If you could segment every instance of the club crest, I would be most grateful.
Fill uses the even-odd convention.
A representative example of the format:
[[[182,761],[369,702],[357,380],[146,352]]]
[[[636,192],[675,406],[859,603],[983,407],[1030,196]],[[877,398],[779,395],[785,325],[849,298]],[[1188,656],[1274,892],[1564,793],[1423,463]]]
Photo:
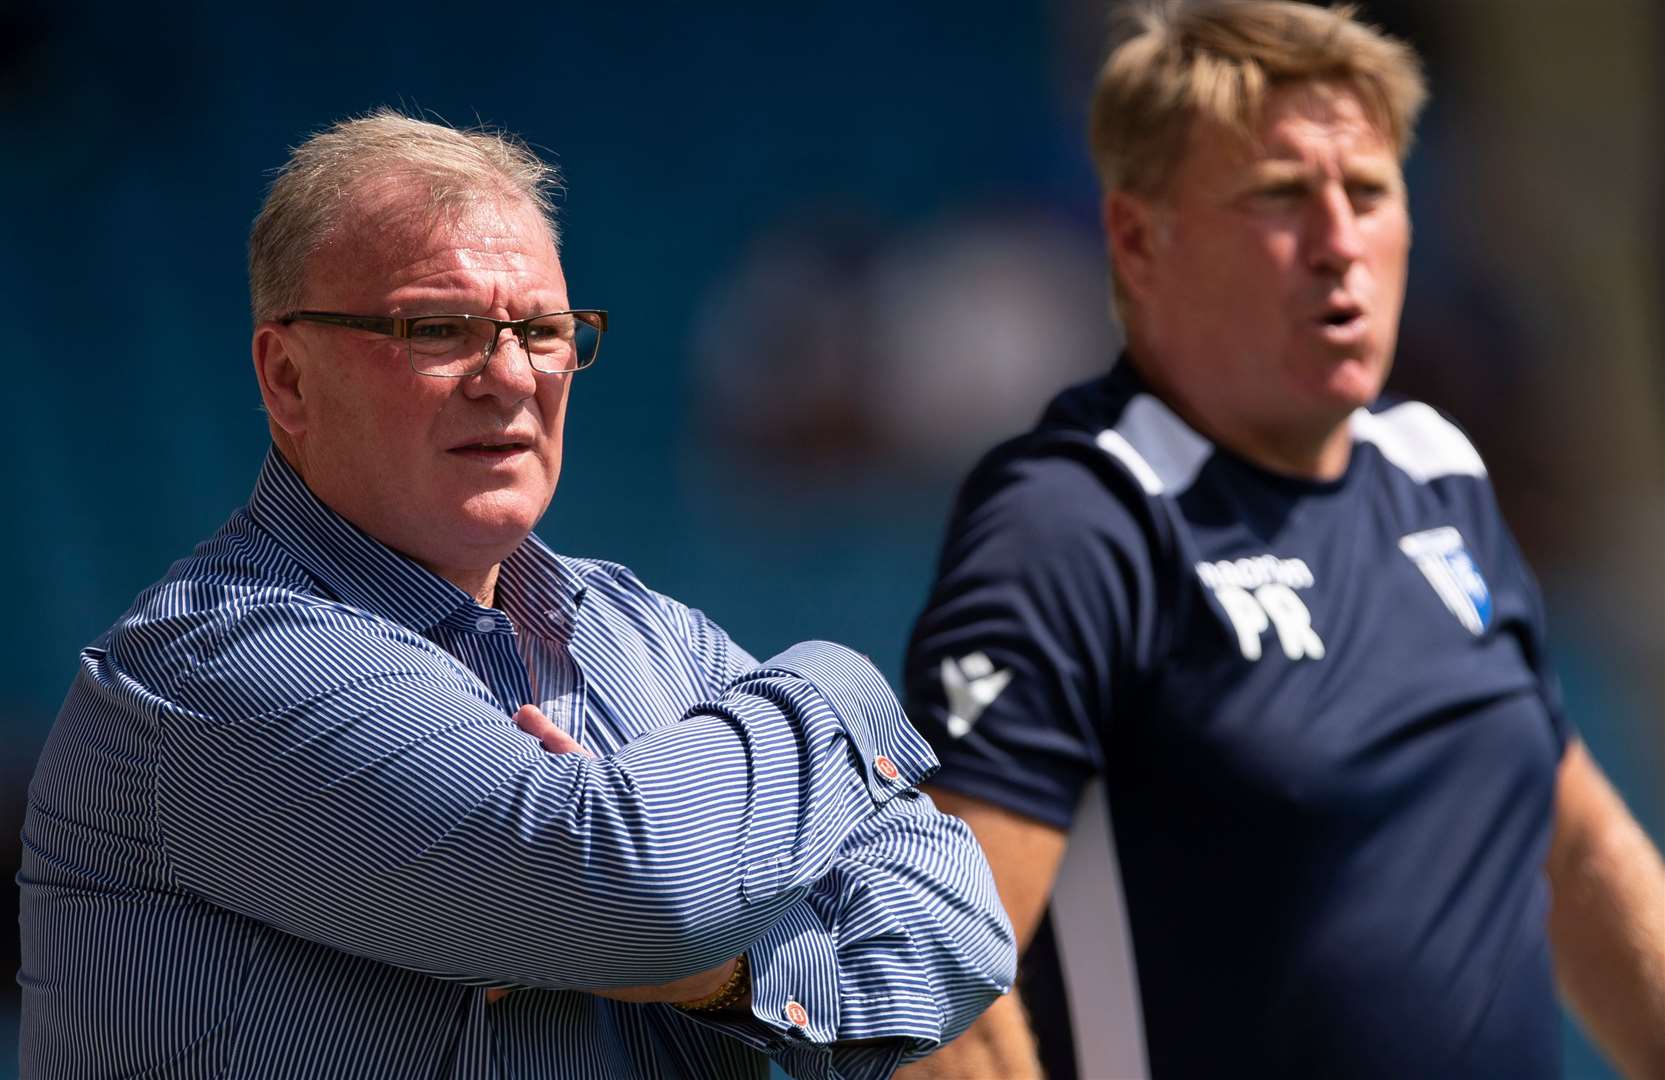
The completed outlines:
[[[1493,611],[1492,598],[1487,583],[1466,548],[1462,536],[1455,528],[1447,526],[1403,536],[1398,546],[1412,560],[1450,611],[1469,632],[1478,636],[1489,627]]]

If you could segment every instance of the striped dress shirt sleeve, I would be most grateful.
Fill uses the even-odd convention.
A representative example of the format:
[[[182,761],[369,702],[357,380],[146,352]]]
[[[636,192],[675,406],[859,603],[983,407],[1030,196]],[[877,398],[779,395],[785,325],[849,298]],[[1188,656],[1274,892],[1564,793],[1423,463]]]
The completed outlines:
[[[1015,978],[1014,936],[978,843],[961,820],[938,812],[925,794],[910,788],[852,830],[829,870],[814,882],[809,893],[751,947],[754,1013],[780,1031],[789,1004],[797,1000],[806,1011],[808,1044],[782,1044],[774,1055],[796,1075],[887,1075],[896,1065],[922,1057],[962,1032]],[[654,594],[714,685],[736,677],[757,663],[702,613]],[[742,1027],[730,1033],[767,1048]]]
[[[982,856],[967,831],[912,788],[936,764],[876,670],[861,656],[829,643],[805,643],[759,664],[703,615],[651,591],[620,566],[558,557],[532,536],[503,566],[505,609],[487,608],[331,515],[274,455],[247,509],[143,595],[110,632],[88,648],[30,786],[21,873],[24,1075],[537,1077],[759,1077],[768,1058],[801,1078],[876,1077],[960,1031],[1011,980],[1012,940]],[[745,951],[753,962],[752,1016],[713,1018],[601,999],[583,990],[658,983],[707,969]],[[591,757],[548,754],[510,720],[520,703],[544,700],[533,685],[566,697]],[[488,1007],[480,984],[527,987]]]
[[[901,715],[872,719],[837,698],[871,698],[876,672],[837,645],[805,644],[734,681],[726,692],[604,758],[547,754],[511,724],[480,685],[426,642],[329,608],[291,603],[254,607],[225,628],[160,708],[165,714],[157,784],[157,813],[176,880],[195,895],[297,936],[413,970],[567,988],[603,988],[665,981],[707,969],[739,953],[826,871],[846,836],[896,788],[855,763],[870,760],[884,725],[883,746],[901,742]],[[544,919],[506,926],[499,911],[526,907],[553,887],[564,901]],[[284,654],[329,658],[328,669],[272,662]],[[921,747],[909,761],[916,775],[932,761]]]

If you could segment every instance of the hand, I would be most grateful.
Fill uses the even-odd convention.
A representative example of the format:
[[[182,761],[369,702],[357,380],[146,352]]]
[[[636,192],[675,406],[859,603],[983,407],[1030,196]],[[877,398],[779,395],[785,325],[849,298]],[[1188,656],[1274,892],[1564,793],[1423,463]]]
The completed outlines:
[[[599,996],[630,1003],[694,1001],[713,994],[724,985],[735,970],[737,959],[731,959],[711,969],[663,984],[592,991]],[[577,753],[590,757],[594,755],[553,722],[535,705],[527,704],[518,709],[513,718],[519,728],[538,739],[546,751],[556,754]],[[513,988],[500,987],[486,990],[486,1003],[492,1004],[506,996]]]
[[[578,752],[590,758],[595,756],[556,725],[535,705],[529,704],[522,706],[513,717],[515,723],[521,730],[538,738],[546,751],[557,754]]]

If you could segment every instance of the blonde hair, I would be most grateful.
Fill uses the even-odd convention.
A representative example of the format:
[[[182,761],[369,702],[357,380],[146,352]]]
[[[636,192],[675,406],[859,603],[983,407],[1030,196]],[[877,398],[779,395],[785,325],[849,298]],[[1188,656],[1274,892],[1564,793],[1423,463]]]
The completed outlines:
[[[483,128],[460,130],[383,108],[364,116],[345,120],[315,134],[294,149],[279,171],[253,224],[249,241],[249,282],[252,313],[257,324],[300,306],[308,263],[316,251],[361,210],[370,184],[387,182],[415,184],[426,198],[425,208],[435,212],[457,208],[484,198],[522,199],[537,209],[547,222],[553,242],[560,243],[552,195],[560,183],[557,169],[540,158],[525,142],[505,132]]]
[[[1388,138],[1403,162],[1411,147],[1416,119],[1428,95],[1418,59],[1411,46],[1357,21],[1354,7],[1326,8],[1287,0],[1158,0],[1135,6],[1123,36],[1099,70],[1091,106],[1088,139],[1104,192],[1119,190],[1147,196],[1162,194],[1183,153],[1193,122],[1201,118],[1247,134],[1255,131],[1268,91],[1294,82],[1331,82],[1353,90],[1374,125]]]

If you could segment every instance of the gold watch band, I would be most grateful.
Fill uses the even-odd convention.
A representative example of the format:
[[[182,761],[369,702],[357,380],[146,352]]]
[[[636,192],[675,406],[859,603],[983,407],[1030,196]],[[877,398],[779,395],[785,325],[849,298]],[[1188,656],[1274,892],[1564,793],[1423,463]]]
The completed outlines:
[[[692,1012],[703,1012],[719,1010],[730,1006],[743,997],[749,988],[749,969],[746,955],[742,954],[738,957],[735,969],[721,987],[711,994],[692,1001],[671,1003],[677,1008]]]

